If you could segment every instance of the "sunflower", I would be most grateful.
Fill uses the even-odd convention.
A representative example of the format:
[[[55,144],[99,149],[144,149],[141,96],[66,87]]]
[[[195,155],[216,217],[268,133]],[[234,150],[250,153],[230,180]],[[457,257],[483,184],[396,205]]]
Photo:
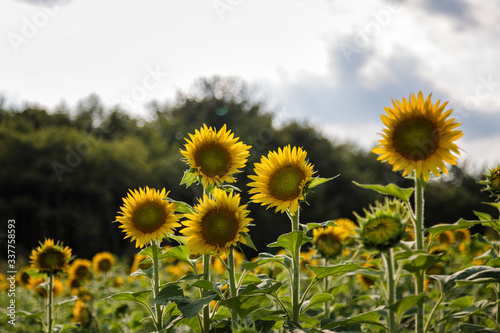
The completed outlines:
[[[31,267],[43,273],[54,274],[66,269],[71,259],[72,250],[67,246],[65,248],[61,242],[54,243],[53,239],[45,239],[44,243],[40,242],[40,246],[35,249],[33,249],[30,257],[31,261]]]
[[[246,209],[247,205],[240,205],[240,194],[228,193],[223,190],[218,188],[214,188],[213,195],[213,199],[204,193],[203,197],[195,207],[196,213],[186,214],[187,220],[183,223],[186,227],[181,231],[187,238],[187,245],[191,250],[195,254],[222,253],[220,254],[228,253],[230,248],[240,243],[246,244],[243,234],[249,231],[247,227],[249,223],[252,219],[246,216],[250,213]]]
[[[457,145],[453,142],[461,137],[464,133],[454,129],[460,125],[453,119],[447,119],[453,110],[443,111],[448,102],[441,105],[439,101],[432,105],[430,94],[426,101],[420,91],[417,98],[412,93],[408,102],[404,97],[402,104],[397,100],[392,100],[393,108],[388,107],[384,108],[387,114],[380,117],[387,128],[383,130],[383,137],[372,151],[380,155],[378,159],[390,163],[393,167],[393,171],[403,170],[403,176],[410,174],[415,170],[417,177],[427,181],[431,172],[439,177],[439,170],[449,174],[444,162],[456,165],[456,155],[460,155]]]
[[[28,287],[31,277],[27,272],[30,268],[31,267],[27,266],[20,269],[16,275],[16,282],[20,285],[26,288]]]
[[[35,293],[44,298],[47,298],[48,296],[47,290],[49,285],[47,282],[45,282],[43,278],[32,278],[29,285],[28,289],[32,289]],[[60,279],[54,278],[53,281],[53,296],[56,297],[62,294],[64,290],[64,288],[63,284]]]
[[[478,183],[485,185],[484,191],[486,191],[490,192],[490,197],[493,197],[495,201],[499,201],[500,199],[500,164],[495,168],[493,168],[489,169],[489,174],[485,174],[486,178],[486,180],[481,181]]]
[[[165,189],[157,190],[147,187],[145,189],[139,188],[139,190],[130,191],[127,197],[123,198],[124,204],[119,212],[122,216],[115,217],[121,224],[120,226],[126,234],[125,238],[131,237],[131,241],[136,240],[136,247],[143,247],[155,240],[161,240],[168,234],[173,232],[174,228],[181,226],[178,222],[179,218],[175,213],[176,205],[166,200],[169,193]]]
[[[195,130],[195,135],[189,134],[190,138],[186,140],[185,150],[181,150],[181,153],[186,159],[191,168],[194,172],[194,176],[200,176],[204,187],[209,184],[214,185],[219,185],[225,182],[231,183],[235,182],[234,174],[240,172],[240,169],[244,168],[247,160],[250,154],[249,150],[251,146],[238,142],[239,138],[235,138],[231,131],[226,129],[226,124],[217,132],[215,128],[207,127],[205,123],[200,130]]]
[[[115,263],[115,257],[109,252],[100,252],[102,253],[98,253],[93,257],[92,262],[93,268],[96,273],[105,273],[109,272],[114,265]]]
[[[306,185],[312,180],[313,170],[313,165],[306,160],[308,154],[302,148],[292,147],[289,144],[282,149],[278,147],[278,152],[273,151],[268,153],[267,157],[262,156],[260,163],[255,163],[254,171],[257,175],[250,175],[249,178],[254,181],[247,185],[253,188],[248,191],[254,196],[250,197],[254,202],[271,207],[276,207],[276,212],[279,211],[282,213],[288,209],[291,214],[295,215],[298,209],[299,201],[304,201]]]
[[[85,304],[82,300],[78,299],[75,303],[72,313],[71,322],[80,324],[84,327],[86,327],[90,324],[91,316],[90,312]]]
[[[151,259],[147,260],[149,257],[145,255],[142,255],[138,253],[137,252],[134,256],[134,260],[131,269],[131,274],[140,269],[145,270],[151,267],[152,267],[152,263]]]
[[[70,280],[74,279],[75,280],[86,280],[90,278],[91,274],[90,269],[92,264],[90,260],[84,259],[75,259],[72,263],[68,271]]]
[[[314,244],[318,252],[323,256],[327,258],[332,258],[336,256],[341,252],[343,244],[343,235],[340,229],[333,226],[329,226],[324,228],[317,228],[313,229],[313,234]]]
[[[370,210],[364,210],[367,217],[363,218],[356,214],[360,226],[360,230],[358,230],[361,240],[367,249],[375,248],[380,251],[384,251],[398,244],[401,239],[402,239],[406,225],[403,221],[401,216],[400,209],[394,209],[395,201],[399,200],[386,200],[384,205],[377,202],[375,206],[370,206]]]
[[[317,259],[313,259],[317,253],[315,249],[313,248],[312,248],[307,251],[301,251],[300,254],[300,261],[299,259],[300,270],[304,273],[308,274],[309,275],[313,275],[313,272],[306,266],[309,265],[315,266],[319,263]]]

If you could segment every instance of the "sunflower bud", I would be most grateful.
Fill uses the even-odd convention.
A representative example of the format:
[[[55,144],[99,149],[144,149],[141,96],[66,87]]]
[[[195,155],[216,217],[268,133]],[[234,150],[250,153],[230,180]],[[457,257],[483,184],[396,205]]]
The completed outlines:
[[[486,180],[481,181],[478,183],[485,185],[484,191],[486,191],[490,192],[490,196],[494,198],[495,201],[500,201],[500,163],[496,168],[492,168],[489,170],[489,174],[485,174],[486,176]]]
[[[380,251],[384,251],[397,245],[402,238],[404,237],[406,224],[403,219],[401,212],[403,205],[399,200],[386,200],[384,204],[377,202],[375,206],[370,206],[369,210],[364,210],[366,215],[364,219],[356,214],[360,227],[359,234],[362,242],[367,249],[375,248]]]

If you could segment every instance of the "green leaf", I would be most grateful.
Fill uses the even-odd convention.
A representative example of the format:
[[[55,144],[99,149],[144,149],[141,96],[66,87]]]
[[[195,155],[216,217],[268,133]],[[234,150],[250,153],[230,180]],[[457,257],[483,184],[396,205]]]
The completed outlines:
[[[176,303],[177,306],[180,312],[188,319],[192,318],[203,309],[203,307],[211,302],[217,295],[215,294],[211,294],[206,296],[199,299],[191,300],[185,297],[178,296],[170,298],[170,301]]]
[[[376,310],[360,314],[353,317],[339,320],[322,320],[321,324],[323,329],[328,329],[333,328],[337,326],[346,326],[356,324],[363,324],[363,323],[375,325],[385,329],[387,329],[387,327],[380,323],[380,314],[378,310],[382,309],[382,306]]]
[[[244,233],[243,235],[244,237],[245,243],[243,244],[249,247],[257,252],[258,252],[257,248],[256,247],[251,239],[250,235],[248,233]]]
[[[448,224],[436,225],[426,230],[431,234],[431,239],[433,239],[438,236],[438,235],[447,231],[451,231],[461,229],[467,229],[477,224],[481,224],[484,222],[478,221],[468,221],[464,219],[460,219],[460,220],[453,224]]]
[[[457,285],[457,281],[462,280],[467,280],[470,276],[474,276],[476,273],[493,269],[492,267],[486,266],[471,266],[455,273],[449,276],[431,275],[429,277],[433,278],[440,282],[443,289],[443,293],[447,293],[453,290]]]
[[[260,253],[256,261],[243,263],[243,266],[245,270],[249,271],[257,267],[258,267],[267,263],[274,262],[278,263],[283,264],[283,258],[279,256],[275,256],[275,255],[268,253]]]
[[[339,175],[329,178],[314,177],[314,178],[307,183],[305,187],[305,191],[307,191],[315,187],[334,179],[340,176],[340,173]]]
[[[457,319],[461,318],[480,313],[487,307],[491,305],[489,301],[490,300],[480,300],[469,307],[461,311],[448,315],[448,316],[452,318]]]
[[[222,305],[235,310],[240,317],[241,318],[245,318],[253,312],[259,309],[266,308],[272,305],[272,303],[269,298],[265,295],[240,295],[242,296],[232,297],[221,302]]]
[[[258,293],[271,294],[279,289],[282,285],[282,283],[280,282],[272,283],[274,282],[270,279],[264,279],[258,284],[251,284],[247,286],[242,287],[240,290],[239,295],[245,295]]]
[[[280,235],[275,243],[269,244],[268,247],[282,247],[286,249],[291,253],[293,258],[295,253],[299,250],[299,247],[313,240],[305,235],[305,231],[292,231],[292,232],[285,234]]]
[[[492,216],[486,213],[482,212],[473,211],[476,216],[482,221],[488,221],[493,219]]]
[[[301,312],[307,311],[306,310],[314,307],[319,304],[323,304],[326,302],[333,300],[333,296],[331,294],[325,293],[314,294],[313,297],[308,301],[304,302],[304,303],[301,308]]]
[[[474,297],[472,296],[464,296],[455,300],[449,304],[449,308],[453,308],[464,309],[473,305],[474,301]]]
[[[309,232],[308,231],[318,227],[336,226],[335,222],[332,220],[328,220],[330,221],[318,222],[320,223],[316,222],[307,223],[306,225],[302,224],[301,225],[305,232]]]
[[[258,309],[252,313],[252,319],[255,321],[260,320],[279,321],[283,321],[284,319],[283,315],[286,313],[282,310],[262,309]]]
[[[336,277],[343,275],[347,273],[352,272],[361,268],[359,265],[352,263],[348,263],[346,264],[342,264],[330,266],[315,266],[307,265],[308,268],[314,273],[316,278],[319,279],[329,276]]]
[[[46,277],[46,273],[39,272],[38,270],[32,268],[28,270],[24,273],[27,273],[30,277],[35,278],[42,278]]]
[[[498,333],[498,331],[493,329],[486,328],[482,326],[470,324],[461,324],[459,327],[460,331],[458,332],[463,333]]]
[[[115,300],[130,301],[138,303],[143,305],[147,307],[147,298],[151,292],[151,290],[144,290],[146,291],[134,292],[136,293],[128,292],[123,292],[112,295],[107,298],[109,298]]]
[[[456,280],[456,281],[459,286],[463,285],[467,285],[477,283],[487,283],[500,282],[500,268],[493,268],[489,266],[485,266],[485,267],[489,267],[490,269],[477,272],[465,278],[466,279]]]
[[[130,276],[142,276],[142,275],[146,276],[150,279],[154,278],[153,277],[153,267],[151,267],[145,270],[139,269],[133,272]]]
[[[360,184],[354,181],[353,182],[354,184],[360,187],[373,190],[379,193],[386,195],[390,195],[398,198],[406,202],[408,202],[414,190],[413,188],[401,188],[392,183],[386,186],[379,185],[375,184],[372,185],[368,184]]]
[[[165,199],[163,200],[165,200],[176,205],[176,210],[177,212],[186,214],[191,213],[196,213],[196,212],[193,207],[186,203],[181,201],[177,201],[169,198]]]
[[[423,273],[426,269],[438,263],[443,262],[442,258],[447,254],[434,255],[424,252],[419,252],[402,261],[403,263],[403,268],[409,272],[415,275],[419,275]]]
[[[66,298],[60,301],[56,304],[55,303],[55,307],[64,305],[65,304],[73,302],[77,300],[79,298],[76,296],[71,296],[73,297]]]
[[[177,285],[173,284],[171,284],[162,288],[158,293],[156,297],[153,301],[154,304],[160,305],[164,305],[173,297],[183,297],[184,295],[182,288]]]
[[[426,293],[421,293],[423,294],[416,295],[412,295],[404,297],[404,298],[388,307],[389,308],[395,311],[396,311],[398,317],[401,318],[404,313],[411,308],[424,302],[426,298]]]
[[[45,313],[45,311],[41,311],[33,313],[23,310],[16,310],[16,314],[21,315],[25,318],[28,319],[40,319]]]
[[[189,248],[184,245],[180,245],[182,246],[177,246],[170,249],[166,252],[161,254],[163,257],[168,258],[173,258],[181,261],[188,264],[189,265],[194,269],[195,265],[189,258],[190,252]]]
[[[71,332],[75,329],[78,329],[79,327],[73,324],[59,324],[54,327],[54,333],[60,333]]]
[[[199,280],[190,285],[190,286],[194,287],[198,287],[198,288],[212,291],[220,295],[221,293],[221,289],[218,283],[206,280]]]
[[[192,168],[190,169],[185,171],[181,180],[180,185],[186,184],[186,188],[190,187],[193,184],[197,182],[199,182],[199,176],[196,176],[196,169]]]

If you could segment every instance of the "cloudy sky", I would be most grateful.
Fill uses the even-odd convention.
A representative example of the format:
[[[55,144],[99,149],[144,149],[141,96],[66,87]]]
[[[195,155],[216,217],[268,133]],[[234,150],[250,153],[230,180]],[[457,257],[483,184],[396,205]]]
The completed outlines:
[[[187,91],[197,77],[215,75],[235,75],[257,86],[281,119],[306,120],[330,137],[354,141],[366,148],[374,147],[382,127],[380,119],[384,106],[391,106],[391,98],[400,99],[421,90],[426,96],[432,92],[434,100],[448,101],[465,134],[458,144],[463,149],[461,160],[469,159],[475,166],[496,165],[500,160],[500,2],[496,0],[432,0],[397,2],[377,0],[352,1],[248,0],[135,1],[123,0],[5,0],[0,3],[0,94],[5,97],[7,105],[19,106],[26,102],[35,102],[52,109],[63,100],[71,106],[91,93],[96,92],[109,107],[118,104],[136,115],[146,115],[144,105],[153,100],[173,100],[176,90]]]

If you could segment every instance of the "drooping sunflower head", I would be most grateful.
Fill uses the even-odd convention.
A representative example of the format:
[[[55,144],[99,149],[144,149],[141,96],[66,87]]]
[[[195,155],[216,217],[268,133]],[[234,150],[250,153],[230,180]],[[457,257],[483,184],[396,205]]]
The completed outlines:
[[[31,267],[41,272],[49,274],[54,274],[63,271],[67,268],[71,258],[72,250],[68,246],[64,247],[62,243],[58,241],[56,243],[51,239],[46,239],[42,244],[40,241],[40,245],[35,249],[33,249],[30,257],[31,261]]]
[[[489,174],[487,173],[485,174],[486,178],[487,179],[479,182],[479,183],[485,185],[484,191],[488,191],[490,193],[490,197],[493,197],[495,201],[500,201],[500,163],[497,167],[489,169]]]
[[[311,181],[314,173],[312,164],[307,161],[307,153],[302,148],[292,147],[289,144],[282,149],[278,147],[278,152],[273,151],[268,153],[267,157],[262,156],[260,163],[255,163],[254,168],[256,175],[250,175],[249,178],[254,181],[248,184],[251,188],[249,193],[254,195],[250,198],[255,202],[269,207],[276,207],[276,211],[284,212],[288,209],[293,216],[298,211],[299,202],[304,200],[305,196],[306,184]]]
[[[228,253],[229,249],[239,243],[247,244],[243,235],[249,231],[247,227],[252,219],[247,217],[250,212],[246,209],[247,205],[240,205],[240,195],[232,192],[228,193],[222,189],[214,188],[212,198],[205,194],[199,202],[194,208],[197,212],[185,215],[186,219],[183,223],[186,227],[181,231],[187,238],[187,245],[191,250],[193,254],[223,253]]]
[[[109,272],[114,265],[115,263],[115,259],[114,255],[109,252],[103,252],[98,253],[93,257],[92,262],[93,268],[94,270],[97,274]]]
[[[92,265],[91,261],[86,259],[75,259],[72,263],[69,269],[69,279],[72,280],[86,280],[90,278],[91,277],[91,273],[90,269]]]
[[[397,245],[404,235],[405,231],[406,223],[404,223],[399,210],[393,209],[393,204],[387,204],[387,199],[385,204],[380,204],[378,201],[375,206],[370,206],[369,210],[365,210],[365,217],[363,218],[356,214],[360,228],[358,231],[360,238],[365,247],[368,249],[376,248],[380,251],[384,251]]]
[[[175,204],[167,201],[168,192],[164,189],[160,190],[156,190],[152,188],[146,187],[138,190],[130,191],[127,197],[123,198],[124,204],[118,214],[122,215],[116,217],[117,221],[121,223],[120,227],[126,234],[125,238],[131,238],[131,241],[136,241],[136,247],[143,247],[155,240],[161,241],[167,235],[173,233],[173,230],[180,225],[178,222],[179,218],[175,213],[176,208]]]
[[[430,94],[426,101],[420,91],[417,97],[412,93],[409,100],[403,99],[402,103],[397,100],[392,101],[392,108],[388,107],[384,108],[388,115],[381,115],[382,122],[388,127],[383,130],[383,137],[372,151],[380,155],[377,159],[390,163],[393,167],[393,171],[403,170],[403,177],[415,171],[417,177],[427,181],[431,172],[437,176],[440,174],[440,170],[447,174],[448,172],[445,162],[456,166],[457,155],[459,155],[459,148],[454,142],[464,134],[460,130],[455,130],[460,124],[450,117],[452,110],[443,112],[448,102],[441,105],[439,100],[433,105]]]
[[[225,182],[231,183],[235,182],[234,174],[240,172],[240,169],[244,168],[247,160],[250,154],[248,150],[252,147],[239,141],[238,137],[234,139],[234,134],[227,130],[225,125],[217,132],[215,128],[209,127],[204,124],[200,130],[196,130],[194,135],[189,133],[190,139],[186,139],[185,150],[181,150],[181,153],[186,159],[195,176],[200,176],[204,187],[208,185],[219,185]]]

